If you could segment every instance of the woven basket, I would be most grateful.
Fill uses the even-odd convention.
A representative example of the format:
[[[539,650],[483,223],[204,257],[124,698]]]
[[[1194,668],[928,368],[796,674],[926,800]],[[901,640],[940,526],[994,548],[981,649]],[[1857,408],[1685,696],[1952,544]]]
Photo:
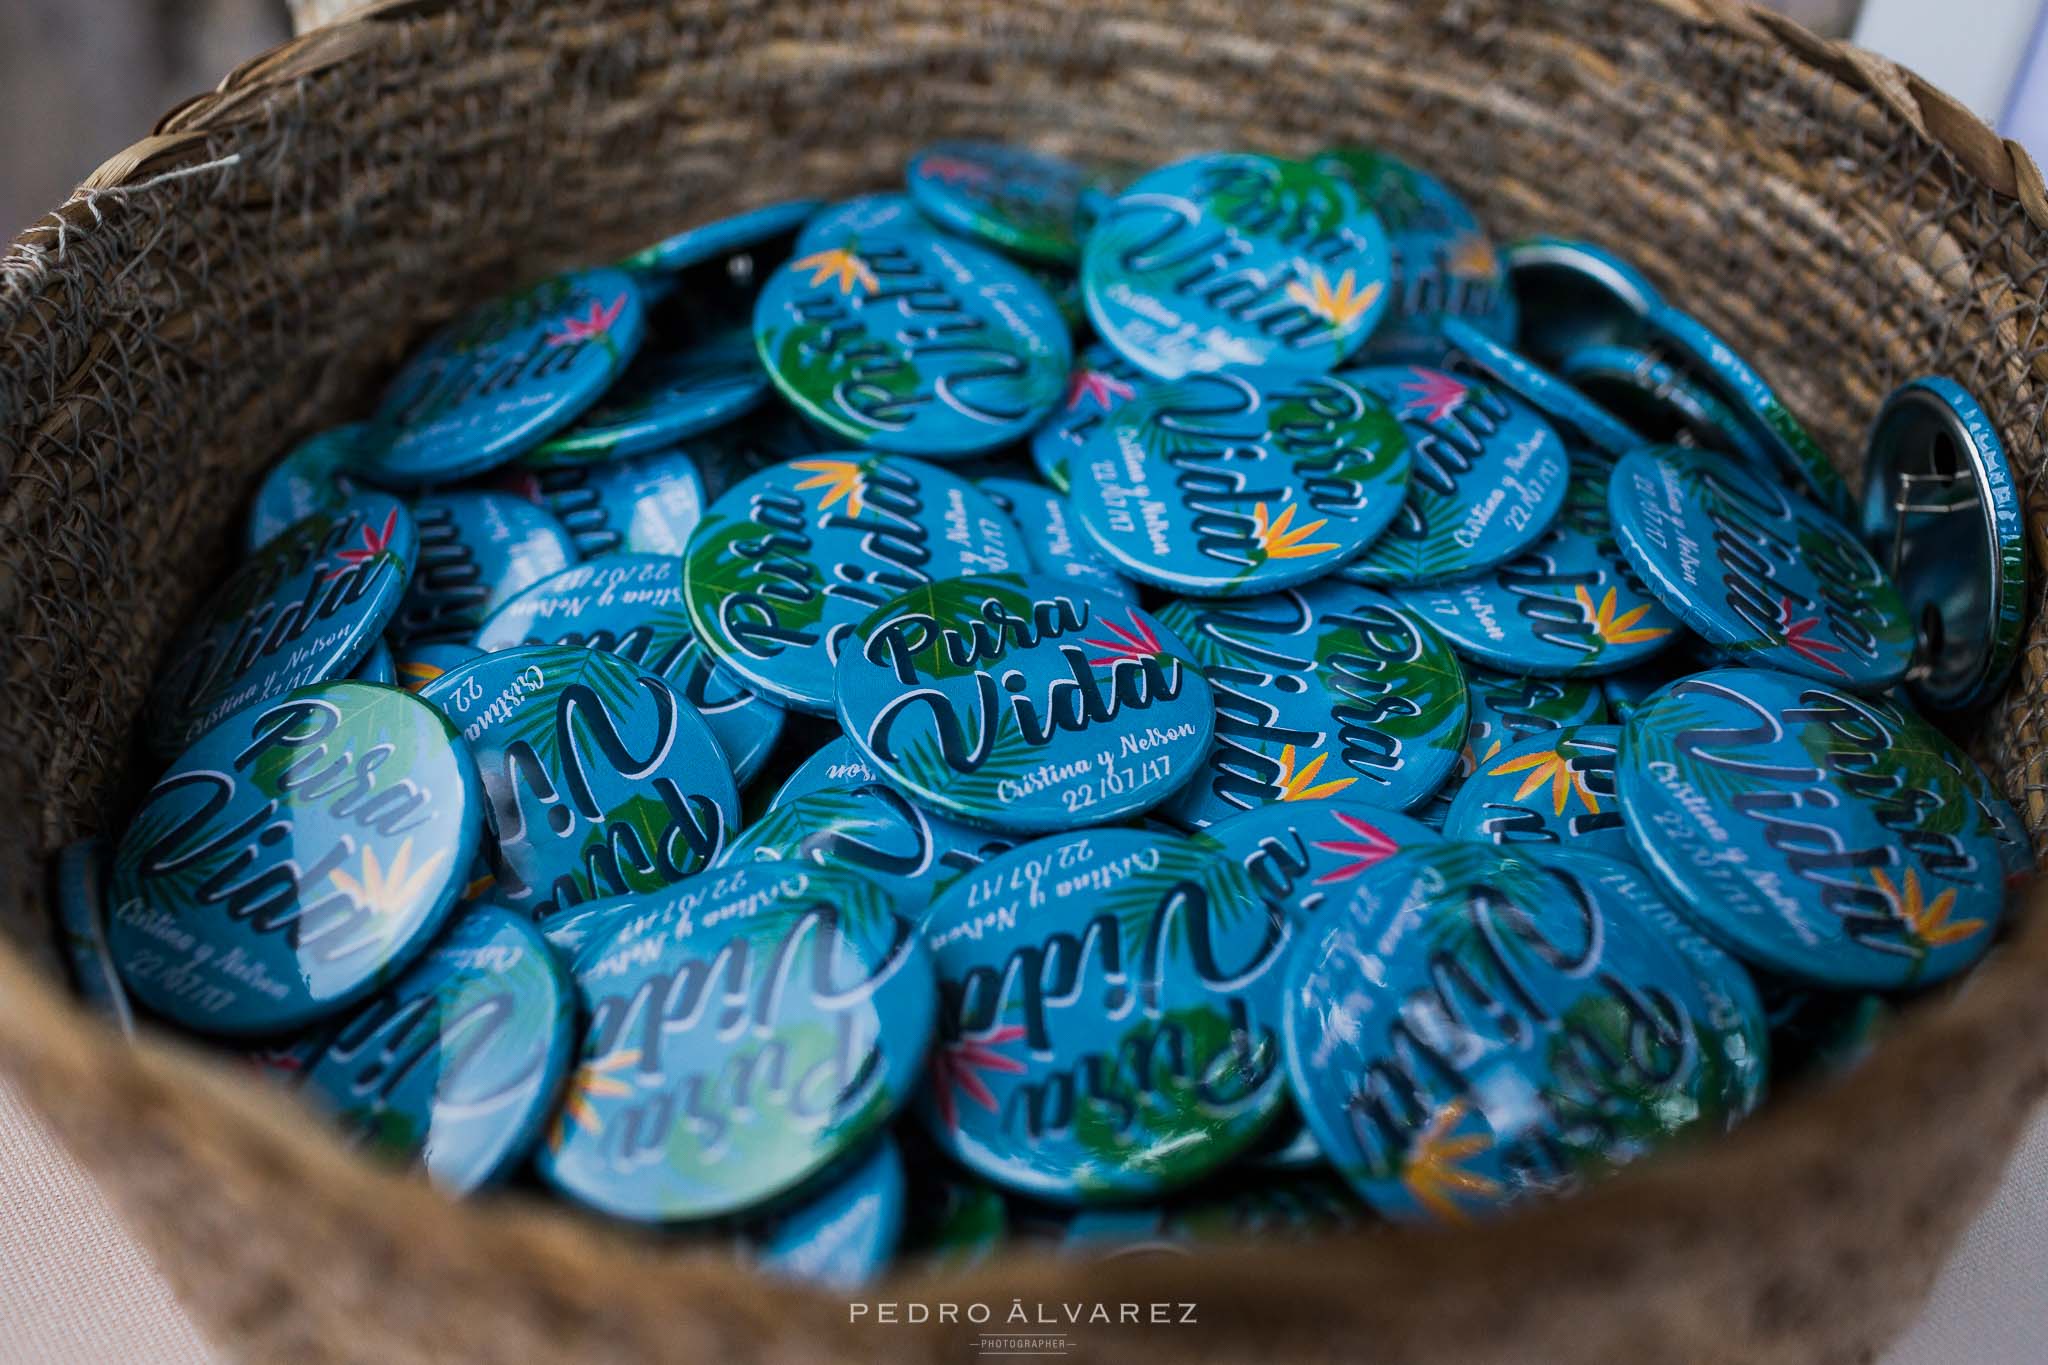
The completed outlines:
[[[1542,229],[1613,243],[1752,357],[1849,469],[1880,398],[1903,377],[1941,371],[1978,392],[2016,458],[2038,554],[2048,530],[2041,489],[2048,201],[2032,162],[1913,76],[1757,12],[1704,0],[1226,2],[891,0],[776,5],[756,0],[390,0],[256,60],[175,112],[16,243],[0,274],[0,1068],[100,1181],[216,1343],[248,1359],[949,1359],[968,1354],[971,1328],[851,1324],[845,1299],[767,1284],[724,1262],[511,1196],[458,1207],[349,1156],[285,1099],[166,1037],[130,1046],[69,1002],[51,943],[40,865],[66,840],[116,826],[135,789],[126,744],[154,659],[231,553],[230,526],[261,468],[293,439],[360,411],[425,324],[521,281],[762,200],[891,183],[909,149],[937,135],[993,135],[1142,164],[1200,147],[1380,143],[1449,177],[1504,237]],[[1575,1198],[1479,1228],[1083,1264],[1021,1254],[954,1279],[904,1278],[875,1298],[965,1304],[1195,1303],[1200,1326],[1073,1330],[1077,1357],[1403,1361],[1861,1361],[1910,1319],[1956,1234],[1991,1188],[2048,1073],[2048,916],[2033,914],[1961,991],[1917,1005],[1871,1061],[1841,1084],[1788,1097],[1729,1139],[1650,1162]],[[2042,737],[2048,641],[2037,621],[2012,692],[1973,735],[2038,837],[2048,825]]]

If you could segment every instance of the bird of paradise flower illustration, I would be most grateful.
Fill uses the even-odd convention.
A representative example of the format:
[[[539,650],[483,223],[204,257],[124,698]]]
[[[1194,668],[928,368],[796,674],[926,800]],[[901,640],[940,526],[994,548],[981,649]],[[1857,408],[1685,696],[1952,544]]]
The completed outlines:
[[[401,685],[408,692],[417,693],[434,680],[443,674],[446,670],[434,664],[418,660],[408,660],[400,663],[398,667]]]
[[[1403,401],[1401,415],[1405,417],[1420,416],[1430,424],[1445,421],[1457,412],[1469,394],[1469,386],[1446,373],[1416,367],[1411,369],[1411,376],[1400,385]]]
[[[1077,410],[1084,401],[1091,401],[1101,410],[1108,411],[1116,407],[1116,400],[1128,400],[1134,396],[1133,386],[1109,373],[1084,367],[1072,373],[1065,404],[1067,412]]]
[[[329,873],[331,881],[388,933],[401,918],[418,906],[449,851],[440,848],[414,868],[412,862],[414,840],[407,836],[386,868],[382,863],[374,846],[364,845],[359,875],[337,867]]]
[[[980,186],[989,182],[993,173],[988,166],[968,159],[944,155],[935,155],[924,158],[919,164],[918,172],[920,176],[947,184]]]
[[[1813,633],[1820,625],[1818,617],[1811,616],[1798,620],[1792,620],[1792,601],[1788,595],[1781,598],[1780,616],[1786,623],[1783,627],[1783,644],[1801,657],[1839,676],[1846,676],[1846,671],[1824,656],[1842,652],[1842,645],[1813,637]]]
[[[1465,1168],[1461,1163],[1490,1149],[1491,1139],[1484,1134],[1451,1135],[1469,1111],[1465,1099],[1456,1099],[1437,1108],[1424,1128],[1414,1136],[1402,1161],[1401,1181],[1416,1201],[1442,1222],[1465,1222],[1466,1215],[1454,1196],[1463,1195],[1489,1200],[1497,1197],[1502,1189],[1496,1180]]]
[[[1376,303],[1385,288],[1381,281],[1373,281],[1361,289],[1358,285],[1355,271],[1347,268],[1333,285],[1320,267],[1311,267],[1309,279],[1290,281],[1286,289],[1287,297],[1310,313],[1328,322],[1333,330],[1339,330],[1353,323]]]
[[[995,1050],[1026,1035],[1022,1025],[1008,1025],[997,1029],[982,1040],[958,1039],[933,1050],[931,1065],[935,1103],[940,1117],[949,1129],[957,1129],[959,1114],[954,1095],[956,1088],[986,1111],[996,1112],[998,1106],[994,1095],[982,1077],[982,1073],[1021,1074],[1027,1070],[1024,1062]]]
[[[1084,643],[1106,651],[1105,656],[1089,660],[1090,667],[1111,667],[1122,661],[1145,661],[1156,657],[1163,652],[1156,634],[1132,611],[1127,613],[1128,630],[1119,626],[1105,616],[1100,621],[1101,627],[1115,638],[1108,640],[1084,637]]]
[[[1570,758],[1554,748],[1508,760],[1489,770],[1488,775],[1498,776],[1526,774],[1525,780],[1515,794],[1515,800],[1520,801],[1539,789],[1546,783],[1550,785],[1555,815],[1562,816],[1571,797],[1575,793],[1590,813],[1599,813],[1598,799],[1586,786],[1582,775],[1573,769]]]
[[[1328,885],[1347,881],[1379,864],[1399,851],[1399,846],[1392,838],[1366,820],[1343,811],[1331,811],[1333,818],[1356,837],[1316,841],[1311,845],[1314,849],[1339,855],[1353,860],[1314,879],[1315,885]]]
[[[1637,624],[1652,610],[1654,604],[1646,603],[1617,616],[1618,590],[1610,586],[1596,606],[1588,589],[1582,585],[1575,588],[1575,595],[1594,634],[1605,643],[1618,645],[1648,642],[1668,636],[1671,632],[1670,628],[1644,627]]]
[[[352,569],[366,564],[387,551],[396,529],[398,510],[395,506],[387,515],[381,529],[373,529],[367,522],[363,527],[361,545],[345,546],[335,552],[336,557],[344,561],[343,566],[329,571],[322,578],[323,582],[340,577]]]
[[[827,491],[817,507],[820,512],[830,509],[834,503],[843,501],[846,515],[859,517],[865,508],[865,470],[857,461],[825,459],[808,459],[793,462],[793,468],[814,475],[794,485],[799,492],[822,488]]]
[[[1498,259],[1490,242],[1478,233],[1466,232],[1452,242],[1447,252],[1447,267],[1450,274],[1461,279],[1492,279],[1498,272]]]
[[[1337,794],[1355,783],[1356,777],[1333,779],[1319,783],[1315,780],[1329,755],[1320,753],[1297,770],[1297,747],[1290,744],[1283,747],[1279,756],[1274,784],[1278,800],[1284,802],[1320,800]]]
[[[829,280],[835,281],[841,295],[852,294],[857,284],[865,294],[876,292],[879,287],[877,279],[870,267],[851,248],[839,247],[817,252],[794,262],[791,269],[812,272],[808,282],[813,288]]]
[[[1291,502],[1285,505],[1277,519],[1271,517],[1266,503],[1261,502],[1254,505],[1252,540],[1268,559],[1289,559],[1306,558],[1340,549],[1336,542],[1304,542],[1327,524],[1327,519],[1320,519],[1298,527],[1292,525],[1299,504]]]
[[[615,1050],[602,1058],[584,1062],[577,1070],[548,1136],[549,1147],[557,1152],[569,1136],[572,1124],[594,1135],[603,1133],[603,1124],[594,1099],[627,1097],[633,1093],[634,1085],[614,1073],[638,1063],[641,1054],[638,1048]]]
[[[622,293],[607,305],[593,301],[586,315],[579,317],[573,316],[562,319],[557,329],[547,334],[545,341],[550,348],[584,342],[606,340],[620,318],[628,298]]]
[[[1953,887],[1945,889],[1930,902],[1926,900],[1916,869],[1907,868],[1902,878],[1903,886],[1896,886],[1883,870],[1872,870],[1873,885],[1885,896],[1916,942],[1924,949],[1939,947],[1969,939],[1987,927],[1983,919],[1951,920],[1958,894]]]

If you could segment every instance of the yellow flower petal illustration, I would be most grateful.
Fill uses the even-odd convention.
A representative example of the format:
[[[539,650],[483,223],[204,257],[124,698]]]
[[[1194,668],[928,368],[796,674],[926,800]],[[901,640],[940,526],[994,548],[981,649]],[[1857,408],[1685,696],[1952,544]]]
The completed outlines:
[[[1271,519],[1267,505],[1262,502],[1254,505],[1253,542],[1271,559],[1305,558],[1339,549],[1334,542],[1302,543],[1327,524],[1327,519],[1320,519],[1297,528],[1291,527],[1298,505],[1290,502],[1282,510],[1277,520]]]
[[[1297,772],[1297,753],[1295,745],[1287,745],[1282,748],[1276,780],[1280,800],[1284,802],[1321,800],[1334,795],[1353,785],[1357,779],[1349,777],[1317,783],[1315,779],[1327,758],[1326,754],[1318,754]]]
[[[1646,603],[1616,617],[1617,590],[1610,587],[1596,607],[1587,588],[1580,586],[1575,589],[1575,595],[1595,635],[1609,644],[1627,644],[1652,641],[1671,634],[1670,628],[1637,627],[1637,623],[1653,608]]]
[[[812,271],[809,285],[816,286],[828,280],[836,280],[841,294],[851,294],[858,283],[867,294],[878,291],[878,282],[871,269],[852,250],[845,248],[834,248],[813,254],[793,263],[792,269]]]
[[[828,489],[818,508],[821,512],[830,509],[835,502],[844,500],[846,515],[859,517],[865,508],[865,479],[862,465],[856,461],[821,459],[793,461],[793,467],[799,471],[814,472],[814,476],[794,485],[799,492],[818,488]]]
[[[1401,1180],[1415,1200],[1442,1222],[1463,1222],[1467,1215],[1451,1195],[1465,1194],[1484,1199],[1496,1198],[1502,1190],[1498,1182],[1482,1174],[1465,1169],[1458,1163],[1491,1149],[1491,1137],[1477,1133],[1455,1138],[1448,1136],[1469,1110],[1466,1101],[1458,1098],[1438,1108],[1410,1144],[1402,1164]]]

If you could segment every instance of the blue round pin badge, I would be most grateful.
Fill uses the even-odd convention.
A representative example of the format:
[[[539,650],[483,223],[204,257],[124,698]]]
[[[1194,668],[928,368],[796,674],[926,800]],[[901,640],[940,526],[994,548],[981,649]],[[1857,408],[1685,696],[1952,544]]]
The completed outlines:
[[[1470,208],[1437,178],[1383,152],[1364,148],[1341,148],[1321,153],[1311,161],[1317,169],[1343,180],[1384,225],[1390,260],[1389,306],[1386,319],[1371,333],[1361,361],[1374,364],[1437,363],[1444,352],[1443,322],[1463,317],[1502,343],[1514,339],[1518,316],[1515,297],[1498,253]]]
[[[1108,206],[1085,242],[1080,270],[1084,302],[1101,340],[1142,371],[1169,380],[1231,368],[1262,370],[1269,376],[1327,373],[1362,346],[1387,311],[1392,269],[1386,232],[1343,179],[1307,162],[1248,153],[1208,153],[1142,175]]]
[[[2028,882],[2037,871],[2031,838],[2020,815],[1981,767],[1960,750],[1951,749],[1943,755],[1959,776],[1978,811],[1977,831],[1993,839],[1999,850],[2004,885],[2008,895]]]
[[[1696,446],[1730,455],[1756,471],[1776,476],[1769,456],[1720,398],[1647,346],[1591,345],[1569,353],[1558,362],[1560,376],[1606,411],[1611,412],[1651,444],[1671,443]]]
[[[923,215],[907,194],[900,192],[876,192],[829,204],[813,215],[804,225],[797,238],[794,254],[801,256],[828,249],[847,247],[855,249],[862,240],[910,234],[940,234],[939,226]]]
[[[435,709],[396,689],[342,680],[307,687],[246,707],[215,726],[159,779],[116,846],[109,944],[129,993],[151,1010],[200,1033],[261,1037],[281,1034],[337,1013],[394,979],[436,934],[457,900],[484,826],[484,792],[468,750]]]
[[[1122,574],[1191,597],[1213,597],[1260,593],[1320,578],[1364,550],[1401,513],[1410,488],[1410,438],[1383,398],[1338,376],[1227,372],[1150,385],[1090,433],[1074,462],[1070,503],[1086,535]]]
[[[398,686],[397,667],[395,657],[386,637],[380,637],[349,676],[355,680],[389,686]]]
[[[2021,490],[1997,428],[1970,393],[1951,380],[1930,375],[1909,381],[1886,397],[1868,441],[1859,533],[1898,583],[1919,629],[1920,650],[1909,685],[1916,702],[1934,711],[1955,712],[1980,708],[2006,687],[2024,632],[2030,559]]]
[[[1285,913],[1260,901],[1238,863],[1189,839],[1122,828],[1057,834],[1019,847],[959,882],[935,904],[921,931],[937,966],[942,1007],[930,1078],[917,1107],[927,1130],[944,1152],[976,1174],[1012,1191],[1064,1204],[1143,1199],[1189,1185],[1222,1167],[1258,1140],[1285,1102],[1276,1012],[1291,930]]]
[[[1609,917],[1633,917],[1652,925],[1690,966],[1699,994],[1687,1003],[1686,1014],[1700,1042],[1704,1063],[1717,1077],[1710,1076],[1710,1089],[1720,1097],[1714,1112],[1723,1126],[1732,1127],[1753,1112],[1765,1097],[1771,1070],[1770,1020],[1754,980],[1740,963],[1705,936],[1660,893],[1650,875],[1632,862],[1611,859],[1577,848],[1531,846],[1517,850],[1570,885],[1574,894],[1598,903]]]
[[[1813,502],[1835,516],[1846,519],[1855,514],[1847,486],[1825,452],[1769,385],[1728,343],[1693,316],[1667,302],[1651,309],[1644,317],[1647,330],[1662,344],[1671,361],[1690,371],[1727,403],[1750,438],[1763,448],[1777,473]]]
[[[578,557],[568,533],[548,510],[506,492],[451,491],[415,498],[411,508],[420,544],[412,580],[391,629],[402,651],[428,643],[465,643],[491,613],[525,588],[570,566]]]
[[[1719,1121],[1723,1078],[1699,1044],[1693,1016],[1704,1007],[1693,968],[1655,926],[1519,852],[1467,842],[1407,849],[1356,884],[1349,900],[1318,918],[1289,961],[1282,1015],[1286,1068],[1305,1119],[1338,1173],[1380,1214],[1399,1221],[1456,1222],[1571,1187],[1591,1173],[1639,1158],[1692,1125]],[[1428,1047],[1415,1046],[1417,1020],[1427,1023]],[[1480,1002],[1474,983],[1495,983]]]
[[[473,644],[486,652],[536,644],[588,648],[615,655],[670,684],[709,726],[738,783],[746,784],[766,763],[785,727],[786,713],[717,663],[698,643],[683,600],[683,563],[674,556],[620,553],[578,565],[539,582],[501,605],[476,633]]]
[[[1028,560],[1016,531],[997,505],[966,481],[937,468],[902,456],[849,454],[793,460],[734,485],[705,513],[685,552],[685,598],[699,638],[714,657],[767,697],[791,709],[816,714],[832,713],[836,662],[862,620],[903,592],[925,583],[969,575],[1022,571]]]
[[[1605,723],[1609,717],[1603,691],[1597,683],[1584,679],[1520,676],[1469,666],[1465,670],[1471,714],[1466,731],[1466,755],[1457,776],[1468,777],[1478,763],[1491,758],[1507,747],[1535,736],[1577,726]]]
[[[245,525],[244,550],[252,553],[295,524],[317,514],[334,514],[343,510],[359,485],[354,473],[363,460],[363,452],[377,436],[369,424],[351,424],[319,432],[293,448],[268,471],[254,495]]]
[[[1528,550],[1479,574],[1451,583],[1393,590],[1394,598],[1440,631],[1464,659],[1495,669],[1537,675],[1597,675],[1620,671],[1655,656],[1679,637],[1681,624],[1641,580],[1614,540],[1608,505],[1608,465],[1587,459],[1576,461],[1566,503],[1550,530]]]
[[[1068,265],[1078,262],[1085,228],[1084,196],[1098,181],[1086,168],[1064,158],[1004,143],[955,140],[931,144],[911,156],[906,167],[907,190],[916,208],[940,226],[1017,256]]]
[[[1071,489],[1073,471],[1090,437],[1121,405],[1134,397],[1147,378],[1144,373],[1099,343],[1089,343],[1078,352],[1061,405],[1030,437],[1033,465],[1048,485],[1064,494]]]
[[[1023,478],[998,476],[976,479],[976,487],[991,498],[1010,520],[1027,555],[1030,567],[1040,574],[1067,584],[1070,589],[1095,602],[1136,601],[1136,590],[1080,533],[1067,499],[1057,491]]]
[[[1857,538],[1826,512],[1710,452],[1656,446],[1622,459],[1609,486],[1610,505],[1617,542],[1642,580],[1672,612],[1715,649],[1746,664],[1782,669],[1868,691],[1886,688],[1903,678],[1915,647],[1914,629],[1898,589]]]
[[[303,1090],[331,1114],[355,1145],[400,1162],[417,1163],[437,1187],[461,1195],[495,1184],[510,1173],[538,1142],[574,1056],[576,1009],[575,987],[532,923],[502,909],[482,907],[468,911],[393,985],[373,998],[328,1038],[305,1072]]]
[[[736,866],[751,862],[806,864],[850,871],[887,894],[900,915],[920,922],[933,902],[961,878],[1012,847],[1014,840],[993,832],[970,827],[927,810],[884,783],[874,782],[849,787],[821,789],[784,798],[735,836],[719,859],[719,866]]]
[[[53,872],[53,907],[66,961],[79,996],[93,1009],[109,1018],[126,1034],[134,1033],[133,1013],[107,941],[108,915],[108,846],[105,840],[94,836],[65,846],[56,856]]]
[[[683,230],[637,252],[620,262],[620,268],[639,277],[671,276],[707,262],[743,254],[750,255],[797,233],[821,208],[820,200],[794,199],[769,204]]]
[[[158,758],[174,756],[230,713],[300,687],[346,676],[371,651],[398,610],[419,554],[413,518],[402,503],[381,493],[361,491],[340,512],[310,517],[274,538],[244,562],[198,612],[166,653],[145,710],[144,739]]]
[[[1448,318],[1441,325],[1442,336],[1462,357],[1465,363],[1530,406],[1569,439],[1575,438],[1612,460],[1651,442],[1577,388],[1464,319]]]
[[[696,877],[664,915],[634,918],[579,957],[574,975],[589,1020],[580,1057],[535,1165],[544,1181],[571,1200],[615,1217],[644,1222],[694,1222],[729,1216],[783,1197],[876,1137],[921,1081],[938,1006],[931,960],[922,942],[878,890],[850,874],[753,863]],[[716,977],[719,1007],[701,992]],[[688,982],[695,996],[674,996]]]
[[[885,780],[921,804],[972,823],[1026,834],[1123,820],[1158,805],[1191,780],[1210,746],[1216,712],[1209,689],[1186,644],[1137,606],[1108,601],[1097,606],[1070,584],[1037,575],[1002,574],[942,580],[911,589],[863,620],[838,658],[836,708],[846,736]]]
[[[747,414],[766,398],[771,386],[754,347],[751,328],[736,325],[717,328],[679,345],[648,341],[612,387],[572,425],[524,454],[521,463],[534,467],[602,463],[663,448]]]
[[[1341,797],[1267,804],[1222,819],[1204,829],[1198,840],[1212,843],[1243,868],[1255,893],[1299,919],[1317,915],[1333,898],[1342,900],[1352,883],[1407,847],[1443,842],[1444,835],[1405,815]]]
[[[1449,645],[1431,627],[1381,594],[1332,579],[1290,592],[1223,603],[1169,602],[1159,610],[1159,621],[1192,652],[1215,696],[1216,740],[1194,781],[1160,813],[1181,826],[1201,827],[1258,806],[1340,797],[1385,809],[1404,810],[1424,802],[1452,772],[1465,736],[1469,708],[1463,670]]]
[[[760,359],[777,388],[798,410],[855,446],[944,459],[979,454],[1023,437],[1056,408],[1066,389],[1073,353],[1067,325],[1042,287],[1016,266],[989,251],[933,233],[903,233],[855,240],[799,254],[771,275],[756,301],[753,328]]]
[[[885,1134],[870,1153],[826,1189],[795,1208],[775,1215],[742,1233],[751,1262],[776,1275],[818,1287],[851,1292],[875,1280],[889,1265],[903,1236],[908,1195],[902,1154],[893,1138]]]
[[[618,925],[635,914],[657,914],[662,912],[665,895],[677,889],[672,887],[656,893],[639,894],[588,901],[549,915],[536,923],[541,935],[561,963],[572,969],[586,947],[599,940],[608,941]]]
[[[773,794],[768,808],[771,812],[801,797],[822,791],[845,792],[868,786],[886,786],[879,773],[842,733],[820,747],[795,768]]]
[[[658,889],[698,872],[720,851],[739,821],[738,792],[729,767],[708,725],[670,683],[614,655],[585,648],[517,647],[483,655],[445,672],[418,693],[452,719],[473,753],[489,802],[491,838],[485,842],[496,902],[529,915],[545,915],[587,900]]]
[[[601,464],[507,471],[497,479],[499,486],[547,510],[564,528],[579,558],[592,559],[625,552],[680,556],[707,503],[704,485],[695,457],[681,447]]]
[[[1691,919],[1730,953],[1775,974],[1831,989],[1889,989],[1930,984],[1966,968],[1988,949],[2003,908],[2004,863],[1998,841],[1984,825],[1958,761],[1968,762],[1940,732],[1900,705],[1775,669],[1716,669],[1675,682],[1634,713],[1625,728],[1618,793],[1635,851]]]
[[[1458,790],[1442,829],[1448,838],[1504,845],[1538,844],[1559,846],[1627,861],[1635,859],[1615,794],[1622,728],[1615,725],[1583,725],[1524,740],[1481,762]]]
[[[1518,343],[1522,352],[1549,366],[1588,346],[1634,344],[1642,338],[1642,318],[1663,299],[1649,279],[1617,253],[1592,243],[1553,237],[1538,237],[1510,243],[1502,253],[1519,312]]]
[[[479,656],[483,652],[464,643],[436,642],[411,646],[399,652],[396,658],[397,685],[409,692],[416,693],[450,668]]]
[[[603,396],[637,353],[645,333],[645,311],[639,287],[631,277],[614,269],[570,273],[486,304],[449,325],[416,352],[388,387],[374,419],[382,434],[362,464],[363,474],[375,481],[405,488],[450,483],[511,461],[570,424]]]
[[[1457,792],[1481,764],[1521,740],[1573,726],[1605,723],[1609,717],[1603,690],[1595,680],[1510,675],[1467,664],[1465,670],[1469,711],[1463,744],[1449,778],[1427,802],[1411,809],[1413,816],[1434,828],[1441,830]]]
[[[1483,383],[1423,366],[1346,371],[1343,377],[1387,406],[1405,429],[1413,451],[1407,496],[1383,534],[1341,569],[1346,578],[1369,585],[1414,585],[1466,577],[1513,558],[1542,538],[1563,508],[1570,473],[1565,445],[1553,429],[1522,401]]]

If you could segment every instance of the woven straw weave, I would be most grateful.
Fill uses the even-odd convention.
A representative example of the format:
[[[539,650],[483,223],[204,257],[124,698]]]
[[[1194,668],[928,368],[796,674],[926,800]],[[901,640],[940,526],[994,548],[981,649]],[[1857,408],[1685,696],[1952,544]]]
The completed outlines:
[[[967,1354],[968,1329],[850,1326],[844,1299],[768,1285],[722,1262],[513,1197],[458,1207],[350,1157],[279,1097],[169,1039],[127,1047],[65,1000],[43,908],[43,862],[64,840],[115,825],[135,793],[127,740],[155,656],[230,555],[232,521],[259,472],[289,441],[361,411],[410,339],[460,306],[572,262],[604,258],[691,222],[792,193],[831,194],[893,181],[908,150],[936,135],[987,135],[1144,164],[1200,147],[1379,143],[1447,175],[1503,236],[1544,229],[1612,243],[1744,349],[1848,467],[1883,393],[1909,374],[1942,371],[1977,391],[2014,453],[2039,554],[2048,522],[2041,481],[2048,203],[2032,163],[1917,79],[1756,12],[1705,0],[1314,0],[1237,6],[1216,0],[879,0],[778,4],[757,0],[388,0],[247,65],[108,164],[0,262],[0,1063],[103,1184],[216,1342],[251,1360],[953,1358]],[[1960,994],[1919,1005],[1871,1063],[1831,1089],[1790,1096],[1730,1139],[1648,1163],[1580,1197],[1481,1228],[1085,1265],[1017,1257],[952,1280],[900,1279],[882,1297],[965,1303],[1196,1302],[1202,1326],[1072,1332],[1079,1359],[1824,1361],[1860,1361],[1910,1317],[1954,1235],[1995,1180],[2026,1107],[2048,1083],[2048,917],[2034,914]],[[1975,735],[2038,836],[2048,825],[2041,719],[2048,696],[2048,642],[2037,623],[2011,694]]]

